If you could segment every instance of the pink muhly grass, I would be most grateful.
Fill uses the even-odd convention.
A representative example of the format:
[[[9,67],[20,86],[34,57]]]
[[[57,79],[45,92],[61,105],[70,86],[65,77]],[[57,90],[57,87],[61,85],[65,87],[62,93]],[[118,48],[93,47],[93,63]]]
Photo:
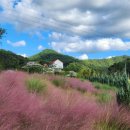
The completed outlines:
[[[97,103],[93,100],[87,99],[81,94],[77,92],[68,93],[61,89],[58,89],[54,87],[51,87],[55,90],[48,93],[50,94],[44,99],[44,95],[42,98],[34,93],[33,94],[28,92],[25,85],[25,81],[27,74],[20,72],[4,72],[0,74],[0,130],[57,130],[101,130],[97,128],[103,129],[102,124],[103,123],[109,128],[110,125],[114,125],[118,130],[128,130],[130,127],[130,112],[124,108],[120,108],[117,104],[105,106]],[[84,88],[88,91],[93,92],[96,90],[91,89],[91,83],[87,82],[88,81],[83,82],[77,79],[69,78],[67,83],[72,87],[76,87],[77,85],[82,88]]]
[[[45,113],[46,113],[48,118],[50,118],[56,123],[49,124],[51,123],[47,122],[45,123],[48,124],[48,128],[50,128],[49,130],[52,128],[55,130],[59,130],[63,129],[64,130],[90,130],[92,129],[92,125],[94,121],[99,115],[100,114],[96,112],[100,110],[98,105],[94,102],[90,101],[87,101],[83,98],[78,93],[74,93],[70,95],[66,95],[63,93],[56,92],[54,93],[53,93],[52,97],[49,98],[44,108]],[[49,113],[50,117],[48,115]]]
[[[14,129],[16,128],[21,130],[22,128],[20,127],[27,127],[33,118],[33,114],[35,114],[40,106],[40,102],[39,101],[35,96],[35,95],[28,94],[24,86],[23,77],[27,76],[23,73],[17,72],[19,73],[13,72],[5,72],[1,74],[0,75],[0,130],[9,130]],[[34,107],[37,106],[37,108]]]
[[[96,126],[98,127],[94,127],[98,130],[104,129],[107,130],[129,130],[130,128],[130,112],[125,108],[120,106],[120,107],[116,104],[118,103],[113,103],[115,104],[109,104],[104,107],[103,108],[100,115],[99,120],[96,121]]]
[[[93,86],[91,82],[87,81],[81,81],[80,79],[74,78],[69,78],[61,77],[53,75],[48,75],[44,76],[50,81],[52,81],[52,82],[56,80],[62,83],[62,86],[59,86],[63,88],[68,88],[68,87],[79,90],[79,91],[86,92],[94,93],[97,92],[97,89]]]
[[[74,78],[68,78],[67,81],[69,86],[76,89],[83,90],[87,92],[89,92],[93,93],[97,91],[94,87],[91,82],[87,81],[81,81],[80,79]]]
[[[99,106],[95,103],[97,102],[86,101],[83,97],[82,99],[81,95],[75,94],[70,95],[60,91],[55,91],[45,101],[42,101],[38,96],[34,94],[28,93],[25,86],[24,79],[26,76],[26,74],[19,72],[5,72],[1,74],[0,75],[0,130],[13,130],[11,129],[20,130],[62,130],[60,129],[67,130],[91,130],[92,126],[92,124],[98,115],[97,111],[99,111]]]

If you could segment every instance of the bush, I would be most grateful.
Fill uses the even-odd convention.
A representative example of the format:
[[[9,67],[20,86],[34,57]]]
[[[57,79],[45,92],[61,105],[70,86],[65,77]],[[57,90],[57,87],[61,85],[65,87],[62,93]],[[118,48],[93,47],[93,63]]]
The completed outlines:
[[[94,85],[96,89],[109,90],[117,90],[117,88],[116,87],[105,84],[100,83],[96,82],[94,82],[93,85]]]
[[[23,70],[28,72],[31,73],[43,73],[43,67],[39,65],[33,65],[31,66],[25,66],[22,68]]]
[[[111,95],[107,93],[103,93],[99,94],[96,94],[98,102],[103,103],[108,103],[111,99]]]
[[[69,77],[77,77],[77,73],[73,71],[70,71],[69,73]]]
[[[31,92],[34,92],[39,93],[45,91],[47,86],[46,85],[45,83],[44,83],[39,79],[32,78],[26,81],[28,90]]]
[[[51,82],[56,86],[59,87],[65,87],[65,79],[61,78],[57,79],[59,78],[55,79]]]

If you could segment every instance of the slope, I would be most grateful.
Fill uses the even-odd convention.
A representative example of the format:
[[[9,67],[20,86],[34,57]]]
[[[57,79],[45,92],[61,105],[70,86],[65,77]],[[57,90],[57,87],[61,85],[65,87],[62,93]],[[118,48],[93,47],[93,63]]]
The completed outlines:
[[[0,70],[11,69],[21,68],[25,63],[26,65],[27,59],[28,58],[25,58],[19,55],[16,55],[15,53],[1,49],[0,50]]]
[[[44,50],[41,52],[29,58],[29,60],[33,61],[37,61],[41,63],[42,64],[48,63],[46,64],[48,64],[53,61],[57,59],[61,60],[64,64],[64,66],[66,66],[73,62],[79,62],[79,60],[73,57],[66,55],[64,55],[55,51],[50,49],[45,49],[47,50]]]

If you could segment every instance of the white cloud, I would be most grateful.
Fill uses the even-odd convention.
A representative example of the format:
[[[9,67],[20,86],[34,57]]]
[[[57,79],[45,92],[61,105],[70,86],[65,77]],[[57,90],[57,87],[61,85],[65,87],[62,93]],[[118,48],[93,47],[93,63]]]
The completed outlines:
[[[85,54],[105,51],[130,50],[130,42],[126,42],[121,39],[130,38],[130,0],[124,0],[122,3],[122,0],[115,0],[113,5],[113,0],[65,0],[67,1],[61,0],[23,0],[20,2],[13,8],[13,4],[14,0],[0,0],[0,6],[4,9],[0,13],[0,18],[1,18],[0,22],[4,22],[13,24],[19,31],[25,31],[34,33],[42,39],[42,35],[38,32],[45,31],[54,31],[50,35],[48,40],[53,48],[59,51],[74,52],[80,52]],[[24,46],[27,44],[23,41],[14,44],[10,43],[14,46]],[[39,51],[43,49],[42,47],[39,47]],[[110,38],[114,36],[116,38]]]
[[[78,58],[82,60],[87,60],[88,59],[88,55],[86,54],[84,54],[78,57]]]
[[[45,48],[41,45],[39,45],[38,48],[38,50],[43,50]]]
[[[26,46],[26,42],[24,40],[15,42],[11,42],[10,40],[7,40],[7,43],[14,47],[19,47]]]
[[[23,56],[24,57],[28,57],[27,54],[17,54]]]
[[[109,56],[105,59],[110,59],[116,56]]]
[[[63,51],[69,52],[73,52],[90,53],[100,52],[111,51],[116,51],[129,50],[130,48],[130,42],[125,42],[119,38],[104,38],[93,40],[89,39],[91,40],[87,40],[81,39],[81,38],[77,36],[71,37],[66,35],[62,35],[60,40],[56,41],[58,40],[53,39],[53,40],[54,41],[49,44],[51,45],[53,49]]]
[[[53,33],[48,36],[52,39],[59,40],[63,35],[61,33],[51,32]]]
[[[82,36],[89,37],[109,37],[113,36],[122,37],[129,37],[130,35],[129,31],[130,29],[130,7],[130,1],[128,0],[124,0],[122,5],[122,0],[115,0],[113,5],[113,0],[70,0],[65,0],[67,1],[61,0],[55,0],[51,1],[45,0],[23,0],[17,4],[14,9],[13,6],[14,0],[2,0],[0,1],[0,5],[4,10],[4,11],[0,13],[1,21],[11,23],[15,25],[17,29],[26,31],[26,30],[30,31],[39,30],[53,30],[57,32],[60,32],[65,33],[71,35],[79,35],[81,38]]]

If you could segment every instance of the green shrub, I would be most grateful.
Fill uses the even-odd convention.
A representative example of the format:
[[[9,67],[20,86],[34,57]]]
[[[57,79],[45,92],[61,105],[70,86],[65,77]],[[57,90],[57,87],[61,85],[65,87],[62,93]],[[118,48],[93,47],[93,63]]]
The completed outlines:
[[[28,72],[31,73],[43,73],[43,67],[39,65],[33,65],[31,66],[26,66],[22,67],[23,70]]]
[[[111,99],[111,95],[107,93],[103,93],[99,94],[96,94],[96,95],[98,102],[102,103],[106,103],[110,101]]]
[[[54,79],[52,82],[55,86],[60,87],[64,87],[65,85],[65,79],[61,78],[62,79]]]
[[[98,124],[97,124],[95,128],[97,130],[123,130],[125,129],[120,129],[119,126],[115,125],[117,124],[112,123],[108,124],[110,123],[103,122]]]
[[[128,77],[126,73],[124,73],[123,77],[123,81],[122,85],[117,94],[117,101],[120,106],[120,104],[123,105],[130,106],[130,85],[128,79]]]
[[[28,90],[31,92],[42,93],[40,92],[45,92],[47,85],[39,79],[32,78],[26,81]]]
[[[94,88],[105,90],[115,90],[116,92],[117,88],[116,87],[105,84],[100,83],[96,82],[95,82],[92,84],[96,87]]]

